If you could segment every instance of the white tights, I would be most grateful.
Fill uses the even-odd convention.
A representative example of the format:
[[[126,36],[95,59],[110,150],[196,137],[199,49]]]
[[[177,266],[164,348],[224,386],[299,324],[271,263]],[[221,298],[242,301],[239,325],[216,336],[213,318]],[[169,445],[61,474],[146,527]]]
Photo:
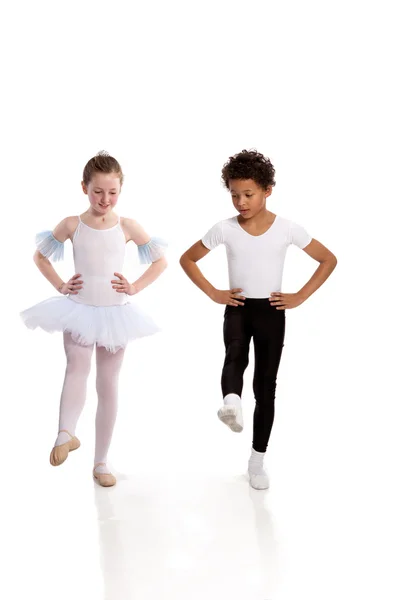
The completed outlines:
[[[108,451],[111,441],[117,413],[118,399],[118,379],[125,351],[121,349],[114,354],[108,351],[103,347],[96,346],[96,386],[98,397],[98,404],[96,418],[96,438],[94,463],[106,463]],[[64,345],[67,361],[66,373],[60,403],[59,431],[65,430],[74,436],[77,423],[85,404],[86,396],[87,380],[90,372],[91,360],[94,346],[83,346],[73,341],[71,333],[64,333]],[[55,446],[62,444],[71,438],[65,433],[59,433]]]

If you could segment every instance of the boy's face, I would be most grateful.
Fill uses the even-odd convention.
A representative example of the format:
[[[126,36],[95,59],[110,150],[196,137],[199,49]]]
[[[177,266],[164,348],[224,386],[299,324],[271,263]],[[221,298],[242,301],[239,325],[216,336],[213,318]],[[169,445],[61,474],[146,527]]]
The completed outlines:
[[[254,180],[250,179],[243,180],[241,179],[229,180],[229,188],[234,206],[244,219],[249,219],[265,209],[266,203],[266,198],[272,194],[272,187],[270,186],[266,189],[264,189],[257,184]]]

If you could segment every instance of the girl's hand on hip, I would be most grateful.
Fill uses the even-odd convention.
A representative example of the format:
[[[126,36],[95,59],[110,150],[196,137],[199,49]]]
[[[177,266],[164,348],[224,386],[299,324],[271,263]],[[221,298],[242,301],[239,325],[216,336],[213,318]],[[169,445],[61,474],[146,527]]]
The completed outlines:
[[[240,300],[245,300],[245,297],[238,295],[244,290],[236,288],[231,290],[216,290],[211,293],[211,298],[214,302],[231,306],[242,306],[245,304]]]
[[[276,307],[277,310],[282,310],[291,309],[299,306],[304,302],[304,298],[302,298],[296,293],[290,293],[272,292],[269,300],[271,305]]]
[[[119,273],[113,273],[120,280],[113,280],[111,281],[113,289],[114,289],[119,293],[124,293],[131,296],[137,293],[136,289],[134,285],[129,283],[127,279],[123,275]]]
[[[58,288],[60,293],[64,295],[76,295],[82,287],[83,281],[79,279],[81,276],[80,274],[76,274],[66,283],[64,283]]]

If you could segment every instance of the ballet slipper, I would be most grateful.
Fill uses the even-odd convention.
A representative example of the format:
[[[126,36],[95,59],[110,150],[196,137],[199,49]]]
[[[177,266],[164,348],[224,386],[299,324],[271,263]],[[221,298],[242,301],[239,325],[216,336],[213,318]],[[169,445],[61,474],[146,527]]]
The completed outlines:
[[[54,446],[51,452],[50,457],[50,462],[52,466],[58,466],[62,464],[67,458],[70,451],[74,451],[80,447],[80,442],[77,437],[73,436],[66,430],[62,430],[58,433],[64,432],[70,435],[71,439],[67,442],[58,446]]]
[[[105,463],[97,463],[94,468],[93,471],[93,476],[100,486],[105,487],[111,487],[115,485],[116,483],[116,478],[110,473],[104,474],[106,473],[100,473],[96,472],[96,468],[101,465],[105,465]]]

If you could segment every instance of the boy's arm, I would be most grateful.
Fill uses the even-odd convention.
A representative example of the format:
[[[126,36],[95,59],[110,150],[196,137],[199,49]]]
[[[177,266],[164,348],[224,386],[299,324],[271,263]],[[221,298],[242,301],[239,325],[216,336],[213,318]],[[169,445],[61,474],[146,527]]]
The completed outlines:
[[[337,260],[334,254],[316,239],[313,239],[303,250],[313,259],[320,263],[318,267],[310,279],[297,293],[291,294],[287,294],[279,292],[272,292],[270,300],[271,304],[277,307],[278,311],[297,307],[310,297],[329,277],[337,265]]]
[[[228,304],[232,306],[244,305],[238,300],[245,298],[237,295],[243,290],[239,289],[228,290],[224,291],[218,290],[205,278],[196,263],[207,255],[211,251],[199,240],[184,253],[180,259],[180,264],[185,272],[195,285],[201,289],[206,295],[214,301],[221,304]]]
[[[213,293],[216,291],[214,287],[203,275],[196,263],[207,255],[211,251],[205,247],[201,241],[199,240],[186,251],[180,258],[180,264],[187,275],[196,286],[212,299]]]
[[[337,260],[334,254],[320,242],[313,238],[312,241],[302,250],[305,252],[313,259],[320,263],[315,272],[307,283],[299,290],[298,294],[304,301],[312,295],[329,277],[337,265]]]

